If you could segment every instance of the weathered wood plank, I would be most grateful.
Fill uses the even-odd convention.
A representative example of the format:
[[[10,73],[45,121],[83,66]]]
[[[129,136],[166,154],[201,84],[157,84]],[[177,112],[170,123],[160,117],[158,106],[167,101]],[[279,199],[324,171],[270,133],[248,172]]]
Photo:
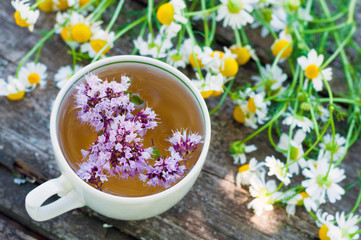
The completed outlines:
[[[79,238],[100,239],[132,238],[141,239],[295,239],[314,239],[317,235],[317,230],[312,219],[300,208],[296,216],[288,219],[283,209],[277,209],[260,217],[253,216],[253,212],[246,207],[251,198],[247,190],[235,188],[234,177],[237,170],[229,154],[229,145],[233,140],[242,139],[253,131],[235,122],[232,118],[233,105],[227,100],[221,110],[212,115],[212,143],[205,167],[195,185],[184,199],[172,209],[156,217],[140,221],[118,221],[101,216],[88,209],[76,210],[49,221],[39,223],[31,220],[24,210],[24,199],[27,193],[38,185],[32,184],[16,185],[12,182],[13,176],[9,173],[16,159],[20,159],[42,172],[48,179],[59,176],[50,142],[49,129],[49,121],[51,105],[58,91],[50,81],[48,88],[36,90],[20,102],[12,102],[4,98],[0,100],[0,180],[6,188],[0,188],[0,210],[23,224],[52,239],[75,239]],[[29,35],[28,30],[17,28],[12,19],[12,9],[9,2],[0,1],[0,21],[2,21],[0,41],[5,43],[0,46],[0,71],[3,78],[15,72],[17,63],[40,37],[35,33]],[[60,39],[56,36],[53,42],[46,43],[40,59],[49,67],[49,79],[51,79],[59,67],[71,62],[70,57],[65,53],[67,49]],[[360,163],[359,157],[361,146],[360,141],[350,152],[343,166],[346,170],[349,182],[357,180],[357,174],[354,170]],[[267,136],[265,132],[250,142],[257,145],[260,150],[249,155],[262,161],[266,155],[277,154],[267,142]],[[337,206],[324,206],[331,212],[351,209],[357,195],[357,189],[353,189]],[[111,54],[121,54],[130,53],[132,46],[131,37],[127,35],[118,41]],[[237,84],[248,82],[256,70],[252,63],[241,69]],[[54,19],[52,15],[43,15],[39,27],[49,27]],[[140,9],[142,5],[126,0],[127,9]],[[209,108],[213,108],[219,99],[211,99],[207,101]],[[106,229],[102,227],[103,222],[111,223],[115,228]],[[119,17],[120,22],[125,20]]]

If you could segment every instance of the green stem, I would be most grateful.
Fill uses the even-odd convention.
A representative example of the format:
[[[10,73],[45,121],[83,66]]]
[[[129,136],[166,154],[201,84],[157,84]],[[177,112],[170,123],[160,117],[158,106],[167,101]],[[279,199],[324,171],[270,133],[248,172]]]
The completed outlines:
[[[357,0],[351,0],[349,5],[348,12],[347,23],[350,24],[354,21],[354,14],[356,6]]]
[[[221,5],[218,5],[214,7],[208,9],[200,10],[202,11],[197,11],[189,12],[185,13],[185,16],[188,17],[199,15],[208,14],[206,13],[212,12],[218,10],[218,8],[223,4],[219,4]]]
[[[120,0],[116,8],[110,21],[108,25],[107,24],[106,32],[109,32],[117,19],[121,10],[125,0]]]
[[[91,19],[91,21],[96,21],[98,18],[105,10],[108,6],[109,2],[109,0],[102,0],[92,13],[93,15]]]
[[[304,30],[303,33],[307,34],[311,34],[327,32],[338,30],[339,29],[349,25],[346,23],[341,23],[341,24],[328,27],[323,28],[313,29]]]
[[[361,187],[360,189],[357,200],[356,201],[353,208],[352,209],[352,210],[344,217],[347,218],[353,213],[357,211],[361,202]]]
[[[344,50],[345,45],[347,44],[352,37],[356,31],[356,26],[357,25],[353,24],[351,30],[347,36],[341,44],[338,44],[338,47],[334,53],[329,57],[328,58],[326,62],[321,66],[321,70],[322,69],[328,66],[337,56],[342,50]]]
[[[96,55],[91,62],[93,62],[97,61],[102,54],[105,50],[106,49],[115,41],[120,37],[133,28],[144,21],[146,21],[147,17],[145,16],[142,17],[131,23],[127,26],[121,30],[117,32],[113,40],[114,41],[109,42],[104,46],[103,47]]]
[[[209,114],[211,115],[215,113],[222,105],[230,91],[231,88],[234,82],[234,79],[236,78],[232,78],[226,88],[219,102],[216,107],[211,110]]]
[[[194,47],[197,43],[193,33],[192,28],[191,29],[189,18],[187,24],[185,24],[186,29],[188,34],[192,41],[192,55],[194,59],[196,66],[196,67],[200,80],[204,80],[200,67],[198,63],[196,55],[194,51]]]
[[[205,44],[206,46],[210,46],[209,37],[209,27],[207,19],[207,13],[203,13],[203,22],[204,32]],[[202,11],[206,10],[206,4],[205,0],[201,0],[201,7]]]
[[[282,107],[282,108],[271,120],[261,127],[254,132],[246,138],[240,142],[242,143],[243,144],[244,144],[251,139],[260,133],[264,130],[271,124],[277,120],[285,111],[287,106],[286,102]]]
[[[38,1],[33,4],[30,8],[30,10],[33,10],[41,4],[47,0],[40,0],[42,1]]]
[[[353,118],[350,124],[346,138],[345,150],[343,154],[340,158],[335,164],[335,167],[339,165],[343,160],[347,153],[350,146],[351,137],[353,132],[353,130],[355,126],[355,122],[356,122],[355,118]]]
[[[41,45],[37,50],[36,57],[35,55],[34,62],[37,63],[38,62],[41,52],[43,45]]]
[[[147,15],[147,19],[149,31],[151,35],[152,43],[154,42],[154,34],[152,24],[152,14],[153,10],[154,0],[149,0],[148,3]]]
[[[49,32],[41,39],[38,42],[25,56],[21,59],[18,65],[18,67],[15,75],[17,79],[18,77],[18,75],[20,70],[22,66],[35,52],[36,51],[43,46],[44,43],[55,33],[57,29],[55,28]]]
[[[343,12],[340,12],[333,16],[329,18],[316,19],[316,18],[313,19],[308,22],[315,23],[323,23],[336,22],[336,21],[344,16],[346,11],[341,11]]]
[[[235,39],[236,41],[236,45],[242,47],[242,44],[239,31],[237,30],[239,29],[233,28]]]

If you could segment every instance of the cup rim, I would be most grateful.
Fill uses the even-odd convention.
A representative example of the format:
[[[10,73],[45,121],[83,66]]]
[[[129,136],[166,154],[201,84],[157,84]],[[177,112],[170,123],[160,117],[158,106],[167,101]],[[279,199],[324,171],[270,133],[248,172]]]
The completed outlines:
[[[53,148],[57,163],[59,166],[61,171],[71,178],[71,182],[79,184],[81,188],[89,192],[94,195],[112,200],[127,202],[127,201],[136,202],[155,200],[175,193],[194,178],[197,178],[205,162],[210,143],[211,133],[211,124],[208,109],[203,98],[197,89],[189,79],[189,78],[177,69],[161,61],[152,58],[132,55],[121,55],[110,57],[96,61],[85,66],[77,72],[67,81],[58,94],[53,104],[50,120],[50,135]],[[130,197],[114,195],[100,191],[83,181],[68,164],[62,151],[59,142],[57,134],[57,119],[62,100],[68,91],[75,83],[77,81],[90,72],[110,64],[122,63],[123,62],[131,62],[150,65],[165,70],[179,79],[184,83],[197,99],[203,115],[204,125],[204,131],[203,148],[196,163],[184,177],[177,183],[173,186],[160,192],[155,194],[137,197]],[[78,188],[75,185],[74,188]]]

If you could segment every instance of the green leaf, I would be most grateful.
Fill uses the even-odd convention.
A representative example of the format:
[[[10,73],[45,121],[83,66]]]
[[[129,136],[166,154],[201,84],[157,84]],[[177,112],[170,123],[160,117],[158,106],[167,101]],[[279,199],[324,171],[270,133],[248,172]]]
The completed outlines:
[[[161,155],[159,151],[156,147],[151,147],[153,148],[153,152],[152,157],[154,159],[159,159],[157,158],[161,157]]]
[[[143,104],[143,100],[137,95],[135,95],[131,94],[130,97],[131,102],[137,105],[139,105]]]

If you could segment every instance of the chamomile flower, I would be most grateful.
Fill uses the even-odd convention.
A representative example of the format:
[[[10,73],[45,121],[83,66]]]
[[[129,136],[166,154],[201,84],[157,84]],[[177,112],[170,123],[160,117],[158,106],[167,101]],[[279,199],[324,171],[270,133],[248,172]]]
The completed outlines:
[[[323,122],[329,121],[328,120],[330,116],[330,111],[326,108],[321,105],[318,105],[316,111],[317,115],[315,116],[317,117]]]
[[[234,160],[234,164],[245,164],[247,159],[246,156],[247,153],[253,152],[257,150],[257,147],[254,145],[246,145],[243,143],[239,141],[236,141],[231,144],[231,154]]]
[[[301,169],[307,166],[306,160],[301,156],[304,154],[302,143],[304,140],[306,136],[305,132],[302,130],[298,129],[295,134],[293,139],[291,140],[290,140],[288,135],[284,133],[281,134],[280,140],[277,146],[279,149],[283,150],[283,154],[287,157],[289,148],[290,150],[290,160],[294,162],[289,166],[289,173],[298,175],[299,173],[299,166]],[[290,144],[291,146],[288,145]]]
[[[25,95],[25,87],[22,82],[15,78],[11,76],[8,76],[8,80],[7,83],[4,79],[0,79],[0,96],[5,96],[10,100],[14,101],[21,100]]]
[[[39,10],[32,10],[30,6],[29,0],[14,0],[10,2],[15,9],[14,18],[16,22],[17,25],[21,27],[28,27],[29,31],[33,32],[34,27],[34,23],[35,24],[39,16]]]
[[[250,180],[253,177],[261,178],[261,173],[265,170],[261,167],[263,167],[264,163],[258,163],[256,159],[254,158],[252,158],[248,164],[245,164],[239,167],[238,170],[236,177],[236,185],[239,187],[241,187],[241,185],[248,185],[250,184]]]
[[[79,0],[53,0],[54,5],[54,9],[57,10],[64,11],[77,4]]]
[[[89,41],[97,32],[101,30],[100,27],[101,21],[94,21],[90,18],[94,17],[91,14],[86,17],[76,12],[72,12],[70,16],[68,13],[59,13],[58,11],[56,18],[56,23],[55,27],[59,27],[57,31],[65,42],[68,44],[72,44],[74,47],[78,47],[79,45]],[[70,21],[66,25],[60,28],[60,26],[70,17]]]
[[[250,186],[249,190],[251,195],[255,198],[249,203],[247,207],[250,208],[254,209],[254,211],[256,215],[260,215],[265,211],[269,211],[273,210],[273,204],[275,199],[279,197],[281,193],[276,191],[277,187],[276,182],[273,180],[265,181],[265,172],[263,172],[260,177],[253,176],[250,181]]]
[[[278,65],[275,65],[273,69],[272,70],[272,65],[268,64],[264,67],[261,67],[261,71],[263,78],[260,76],[252,76],[252,80],[254,80],[256,85],[260,85],[265,82],[261,87],[257,88],[258,91],[265,91],[267,95],[268,96],[272,96],[280,93],[284,91],[282,84],[287,80],[287,76]]]
[[[237,61],[236,62],[237,55],[232,53],[228,48],[224,47],[224,53],[222,58],[221,59],[221,64],[219,68],[220,73],[225,77],[228,78],[236,75],[237,74],[239,69]]]
[[[177,68],[179,67],[183,68],[187,67],[186,66],[189,62],[189,55],[191,54],[192,50],[192,44],[193,44],[191,39],[186,39],[181,45],[179,49],[180,50],[174,49],[172,50],[167,53],[167,63]]]
[[[345,152],[346,150],[346,145],[345,147],[346,142],[346,138],[337,133],[336,135],[335,133],[335,140],[333,143],[333,138],[331,134],[325,134],[323,137],[323,142],[319,144],[321,149],[324,150],[325,156],[326,157],[330,159],[331,157],[332,152],[333,154],[333,160],[336,161],[340,159]]]
[[[359,229],[357,225],[358,224],[359,216],[351,214],[346,218],[345,213],[343,212],[336,212],[335,217],[335,221],[336,219],[337,226],[331,225],[329,225],[329,230],[327,234],[328,237],[332,240],[344,240],[359,239],[360,235],[361,234],[355,234]]]
[[[19,70],[19,80],[21,81],[28,91],[29,91],[33,90],[38,84],[42,88],[46,86],[47,70],[47,66],[41,63],[29,62]]]
[[[345,191],[338,183],[342,181],[345,177],[343,169],[336,168],[332,164],[331,168],[326,158],[325,158],[320,154],[319,158],[317,162],[317,167],[313,164],[309,163],[307,168],[304,169],[302,173],[308,179],[302,181],[302,185],[307,189],[305,191],[314,199],[318,199],[322,203],[326,202],[326,195],[330,202],[334,203],[338,200],[340,200]]]
[[[287,14],[285,10],[282,6],[271,6],[273,7],[268,7],[260,8],[259,10],[262,15],[263,15],[263,19],[268,23],[270,28],[275,32],[279,32],[287,27]],[[262,26],[261,33],[261,37],[265,37],[269,34],[269,30],[258,21],[254,22],[251,26],[253,28],[257,28],[260,26]]]
[[[69,80],[72,75],[73,77],[73,74],[81,69],[81,66],[76,65],[74,70],[73,72],[73,68],[69,65],[68,65],[60,68],[54,76],[54,81],[56,82],[56,86],[60,89],[63,87],[67,80]]]
[[[300,128],[305,132],[307,133],[311,131],[312,128],[313,130],[313,125],[312,121],[308,118],[302,115],[295,113],[297,114],[294,114],[292,109],[290,109],[290,112],[285,113],[285,117],[282,122],[282,124],[291,126],[292,127],[296,126]]]
[[[212,57],[212,55],[214,52],[211,48],[206,46],[202,48],[200,46],[196,45],[193,49],[189,56],[189,61],[192,67],[195,68],[205,68],[206,66],[210,67],[209,63],[210,64],[213,60],[214,62],[214,57]]]
[[[264,92],[258,93],[253,92],[250,88],[247,88],[245,92],[239,91],[240,99],[234,100],[237,105],[234,109],[233,113],[233,117],[237,122],[242,123],[252,128],[257,128],[257,123],[262,124],[268,119],[267,117],[269,101],[264,101]]]
[[[286,202],[286,211],[288,216],[293,215],[291,216],[295,215],[296,211],[296,206],[297,206],[301,205],[304,198],[302,194],[305,192],[299,193],[296,194],[294,191],[288,191],[284,196],[285,199],[289,198],[287,201]],[[290,198],[288,197],[292,197]]]
[[[207,73],[204,80],[201,80],[199,75],[198,73],[196,74],[197,80],[192,81],[194,85],[198,88],[201,94],[204,99],[211,97],[215,97],[220,95],[223,91],[223,86],[224,82],[223,77],[221,74],[215,74],[217,75],[212,74],[208,71]]]
[[[109,44],[109,46],[102,52],[101,56],[104,57],[107,52],[113,47],[113,43],[115,38],[115,36],[114,32],[108,32],[103,30],[99,30],[91,37],[89,42],[84,43],[81,47],[81,51],[84,52],[88,53],[91,58],[94,58],[98,53],[105,45]]]
[[[329,227],[333,226],[334,216],[331,215],[326,212],[322,213],[322,211],[320,208],[318,211],[317,209],[316,215],[317,217],[316,224],[319,228],[319,236],[320,240],[330,240],[329,236],[328,238]]]
[[[290,183],[290,179],[289,179],[292,175],[290,174],[285,166],[285,164],[278,159],[277,159],[273,156],[269,157],[268,155],[265,159],[265,167],[266,165],[269,169],[268,176],[270,176],[274,175],[282,182],[286,185],[287,185]]]
[[[217,13],[216,20],[219,21],[223,20],[223,27],[231,26],[229,27],[234,28],[240,29],[241,27],[253,22],[254,20],[252,16],[249,14],[253,11],[253,7],[252,4],[256,2],[255,0],[221,0],[222,5],[218,8]]]
[[[254,49],[249,45],[240,46],[236,45],[232,45],[230,48],[230,49],[232,53],[237,55],[236,60],[239,65],[244,65],[249,62],[249,61],[251,58],[255,60],[259,59],[258,58]]]
[[[313,88],[317,91],[321,91],[323,86],[323,77],[325,81],[330,81],[332,78],[332,68],[329,68],[321,69],[322,62],[323,64],[324,57],[322,54],[318,55],[316,51],[317,50],[312,49],[307,55],[307,57],[303,56],[299,57],[297,60],[298,64],[301,66],[302,70],[304,70],[306,78],[310,81],[312,81]],[[305,85],[307,82],[306,80]]]
[[[159,34],[155,37],[153,41],[152,40],[151,34],[148,34],[148,38],[146,42],[143,38],[139,36],[136,40],[133,41],[135,47],[139,50],[139,54],[144,56],[149,55],[154,58],[162,58],[167,56],[166,51],[172,47],[172,43],[169,39],[163,38],[164,37],[160,34]]]
[[[287,58],[291,55],[293,50],[292,43],[292,38],[290,34],[286,33],[286,31],[282,31],[279,35],[279,38],[275,40],[271,47],[272,54],[276,57],[277,56],[280,54],[280,59],[282,60]]]
[[[162,4],[158,9],[156,15],[158,20],[162,25],[160,29],[161,34],[167,35],[165,36],[170,39],[176,36],[179,31],[180,31],[181,27],[182,26],[178,23],[185,24],[186,24],[188,20],[183,16],[182,11],[186,6],[183,0],[172,0],[167,3]]]

